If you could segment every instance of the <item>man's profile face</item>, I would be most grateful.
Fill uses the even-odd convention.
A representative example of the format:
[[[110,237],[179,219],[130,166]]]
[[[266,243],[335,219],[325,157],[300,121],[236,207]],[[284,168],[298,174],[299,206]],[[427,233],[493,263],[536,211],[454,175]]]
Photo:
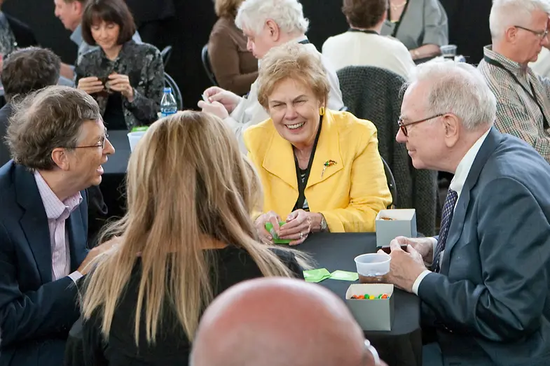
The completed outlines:
[[[272,40],[270,27],[266,23],[260,33],[256,34],[250,29],[247,28],[243,28],[243,32],[247,39],[247,49],[258,59],[262,59],[269,50],[277,44]]]
[[[431,118],[423,122],[413,123],[428,118],[435,114],[428,107],[429,86],[427,82],[414,83],[409,87],[405,93],[401,109],[401,116],[402,122],[406,125],[407,137],[401,128],[397,133],[396,140],[400,143],[404,143],[411,158],[413,165],[416,169],[426,169],[439,170],[438,166],[444,146],[444,127],[442,121],[442,117]]]
[[[54,12],[56,17],[60,19],[66,29],[73,31],[77,28],[81,21],[82,15],[81,9],[82,5],[76,0],[71,2],[67,2],[64,0],[54,0],[55,10]]]

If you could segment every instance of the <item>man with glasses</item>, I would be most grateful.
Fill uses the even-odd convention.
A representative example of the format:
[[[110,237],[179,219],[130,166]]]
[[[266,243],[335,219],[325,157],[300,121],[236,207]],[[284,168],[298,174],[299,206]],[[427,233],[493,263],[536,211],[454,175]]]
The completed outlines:
[[[69,329],[79,316],[76,281],[90,270],[88,265],[93,258],[110,247],[113,243],[107,243],[88,251],[87,246],[88,212],[88,196],[85,189],[101,182],[103,171],[102,165],[115,150],[107,138],[97,103],[87,94],[74,88],[53,86],[31,94],[15,105],[7,133],[7,141],[13,160],[0,168],[0,325],[1,332],[0,366],[58,366],[63,364],[64,349]]]
[[[391,242],[391,268],[388,281],[422,299],[423,330],[434,334],[437,341],[424,347],[423,358],[424,365],[500,365],[526,365],[535,366],[550,365],[550,196],[547,191],[550,180],[550,165],[528,144],[512,136],[501,133],[493,127],[497,111],[497,103],[479,70],[468,64],[448,61],[420,64],[404,96],[396,141],[405,144],[415,168],[445,171],[454,174],[443,209],[439,235],[434,238],[412,238],[398,237]],[[401,249],[401,245],[408,245],[406,252]]]
[[[364,334],[344,303],[333,293],[319,285],[307,283],[301,280],[284,278],[259,278],[238,284],[227,290],[214,300],[203,315],[193,345],[190,361],[190,366],[281,366],[285,365],[318,366],[385,366],[374,347],[364,338]]]
[[[508,133],[524,140],[531,145],[550,163],[550,80],[535,74],[528,64],[537,60],[542,48],[549,45],[548,32],[550,5],[549,0],[495,0],[492,7],[489,21],[492,38],[492,45],[484,48],[484,58],[478,66],[497,99],[497,119],[495,125],[501,132]]]

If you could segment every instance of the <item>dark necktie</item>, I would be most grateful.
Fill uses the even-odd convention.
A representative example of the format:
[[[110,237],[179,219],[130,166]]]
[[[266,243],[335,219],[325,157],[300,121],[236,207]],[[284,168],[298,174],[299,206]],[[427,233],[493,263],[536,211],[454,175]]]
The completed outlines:
[[[440,271],[440,260],[441,254],[445,249],[447,238],[453,215],[455,205],[457,201],[458,195],[456,191],[449,189],[446,198],[443,208],[442,213],[442,217],[440,230],[437,244],[434,255],[434,261],[432,267],[435,273]]]

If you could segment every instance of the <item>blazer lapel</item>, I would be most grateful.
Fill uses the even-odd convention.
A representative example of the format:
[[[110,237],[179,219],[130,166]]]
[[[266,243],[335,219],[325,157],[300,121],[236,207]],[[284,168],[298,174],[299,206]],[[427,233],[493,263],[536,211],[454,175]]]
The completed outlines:
[[[450,255],[454,246],[460,239],[471,194],[471,191],[477,183],[479,176],[487,161],[498,145],[500,138],[500,134],[493,126],[481,147],[470,170],[454,212],[444,253],[441,266],[441,273],[448,274]]]
[[[315,154],[306,188],[306,189],[327,179],[338,172],[343,169],[343,161],[340,150],[339,136],[339,132],[333,122],[333,114],[328,110],[326,110],[326,114],[323,119],[321,132]]]
[[[52,258],[50,236],[48,221],[43,203],[36,182],[32,173],[28,171],[26,167],[20,165],[16,165],[15,172],[16,199],[24,211],[20,221],[21,226],[31,249],[41,277],[42,283],[47,283],[52,281]]]
[[[292,146],[289,142],[281,137],[274,127],[272,133],[270,144],[266,152],[262,165],[269,172],[282,180],[297,191],[298,191],[297,179]]]

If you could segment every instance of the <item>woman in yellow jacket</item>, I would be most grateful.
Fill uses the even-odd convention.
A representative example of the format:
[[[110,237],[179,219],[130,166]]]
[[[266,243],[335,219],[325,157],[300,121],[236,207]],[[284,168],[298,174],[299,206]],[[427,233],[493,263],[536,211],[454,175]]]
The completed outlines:
[[[361,232],[374,231],[376,214],[392,202],[381,158],[379,154],[376,128],[371,122],[358,119],[348,112],[336,112],[325,109],[329,87],[321,61],[300,44],[290,43],[273,49],[263,58],[258,80],[259,84],[258,99],[271,118],[245,131],[245,141],[249,155],[260,175],[264,191],[264,213],[259,215],[255,222],[261,239],[265,242],[272,242],[272,236],[265,228],[266,222],[271,222],[279,238],[292,240],[291,245],[299,244],[305,240],[310,232],[324,231],[339,232]],[[283,218],[286,222],[284,226],[278,227]]]

